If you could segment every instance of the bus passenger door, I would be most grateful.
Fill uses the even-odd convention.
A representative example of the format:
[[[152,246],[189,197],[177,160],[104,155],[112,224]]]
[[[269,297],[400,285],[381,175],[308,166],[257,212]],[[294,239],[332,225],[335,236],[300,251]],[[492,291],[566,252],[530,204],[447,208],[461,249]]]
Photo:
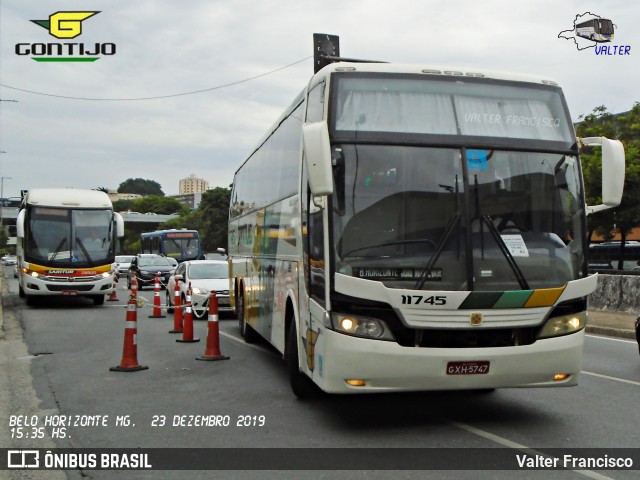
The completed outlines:
[[[322,359],[317,354],[316,345],[324,327],[324,320],[327,310],[326,288],[328,277],[327,268],[328,264],[325,257],[325,239],[327,234],[325,218],[327,210],[314,205],[313,201],[309,201],[306,214],[307,228],[307,237],[304,242],[306,266],[305,265],[308,300],[308,311],[301,315],[299,336],[301,336],[305,351],[306,363],[309,373],[317,379],[317,375],[322,376]]]

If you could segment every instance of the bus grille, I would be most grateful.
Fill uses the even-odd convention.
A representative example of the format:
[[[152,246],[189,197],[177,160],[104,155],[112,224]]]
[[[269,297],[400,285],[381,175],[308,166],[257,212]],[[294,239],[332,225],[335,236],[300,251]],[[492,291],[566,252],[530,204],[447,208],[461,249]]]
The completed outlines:
[[[447,330],[427,329],[415,331],[415,340],[414,345],[405,345],[408,346],[415,346],[431,348],[479,348],[508,347],[522,345],[532,345],[536,340],[538,327],[525,327],[523,328],[513,328],[472,330],[464,329]]]
[[[64,291],[73,290],[81,292],[87,292],[93,289],[94,285],[83,285],[76,284],[72,285],[47,285],[47,290],[54,292],[59,292]]]

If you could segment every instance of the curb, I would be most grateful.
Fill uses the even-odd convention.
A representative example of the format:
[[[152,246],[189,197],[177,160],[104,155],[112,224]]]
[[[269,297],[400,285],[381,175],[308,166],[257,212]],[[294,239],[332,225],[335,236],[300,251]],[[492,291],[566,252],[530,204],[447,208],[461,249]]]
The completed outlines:
[[[635,331],[626,329],[622,329],[618,328],[593,325],[587,325],[586,332],[589,333],[606,336],[636,340],[636,336]]]

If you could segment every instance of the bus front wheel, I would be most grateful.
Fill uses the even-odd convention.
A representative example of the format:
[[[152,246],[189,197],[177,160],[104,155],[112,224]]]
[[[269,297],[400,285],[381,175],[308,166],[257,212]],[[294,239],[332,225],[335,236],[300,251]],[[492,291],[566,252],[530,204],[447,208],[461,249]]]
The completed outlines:
[[[306,374],[300,372],[296,329],[294,325],[291,325],[288,335],[287,344],[287,360],[290,384],[293,392],[299,399],[309,399],[317,397],[321,391]]]

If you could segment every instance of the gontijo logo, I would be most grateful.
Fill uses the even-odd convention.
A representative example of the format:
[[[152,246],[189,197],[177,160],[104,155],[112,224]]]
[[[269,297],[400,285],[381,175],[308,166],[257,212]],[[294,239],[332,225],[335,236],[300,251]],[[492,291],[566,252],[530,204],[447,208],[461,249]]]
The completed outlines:
[[[19,43],[15,45],[15,54],[23,56],[32,56],[33,60],[40,62],[93,62],[99,59],[101,55],[115,55],[117,46],[113,43],[99,43],[89,44],[72,42],[74,43]],[[99,13],[99,11],[59,11],[50,15],[48,20],[30,20],[35,24],[45,28],[53,37],[64,40],[74,39],[83,33],[83,22]]]
[[[82,34],[82,21],[101,12],[75,12],[63,11],[57,12],[49,16],[49,20],[30,20],[34,23],[48,30],[51,35],[60,39],[72,39]]]

